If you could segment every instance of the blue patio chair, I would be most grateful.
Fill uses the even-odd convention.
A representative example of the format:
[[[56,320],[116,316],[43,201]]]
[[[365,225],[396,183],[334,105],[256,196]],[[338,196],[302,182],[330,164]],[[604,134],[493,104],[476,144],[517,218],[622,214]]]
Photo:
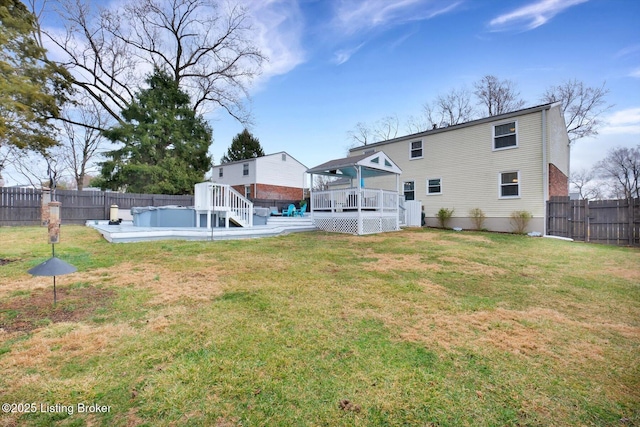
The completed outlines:
[[[300,209],[295,211],[294,216],[299,216],[303,217],[307,209],[307,204],[305,203],[301,205]]]
[[[290,204],[287,210],[283,210],[282,215],[283,216],[289,217],[293,217],[295,214],[296,209],[295,208],[294,204]]]

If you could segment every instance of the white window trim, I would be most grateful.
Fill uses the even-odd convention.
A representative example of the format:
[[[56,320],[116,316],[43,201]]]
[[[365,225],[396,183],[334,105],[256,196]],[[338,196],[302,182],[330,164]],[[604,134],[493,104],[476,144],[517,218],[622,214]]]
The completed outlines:
[[[422,140],[411,140],[408,145],[409,151],[409,160],[416,160],[424,158],[424,141]],[[413,149],[412,148],[412,144],[415,142],[419,142],[421,143],[421,147],[422,155],[418,157],[412,157],[412,153]]]
[[[426,195],[429,196],[443,195],[442,177],[431,177],[426,179]],[[439,180],[440,184],[440,192],[436,193],[430,193],[429,190],[429,181],[432,180],[437,180],[435,179]]]
[[[412,193],[413,191],[414,199],[412,200],[417,200],[416,197],[416,189],[415,180],[410,180],[408,181],[403,181],[402,184],[402,195],[405,196],[405,183],[412,182],[413,182],[413,188]]]
[[[522,190],[522,183],[521,174],[519,170],[509,170],[503,171],[498,173],[498,193],[499,199],[517,199],[521,198]],[[518,196],[502,196],[502,175],[507,173],[517,173],[518,185]]]
[[[492,147],[492,151],[500,151],[518,148],[519,146],[518,120],[507,120],[496,123],[493,123],[492,128],[492,138],[491,143]],[[512,146],[497,148],[495,146],[495,140],[496,136],[495,133],[495,127],[514,122],[515,124],[515,128],[516,144]]]
[[[224,176],[224,168],[220,167],[219,170],[219,174],[218,172],[219,178],[223,178]]]
[[[249,163],[243,163],[243,167],[242,172],[243,176],[249,176],[250,174],[250,172]],[[246,174],[245,171],[245,165],[246,167]]]

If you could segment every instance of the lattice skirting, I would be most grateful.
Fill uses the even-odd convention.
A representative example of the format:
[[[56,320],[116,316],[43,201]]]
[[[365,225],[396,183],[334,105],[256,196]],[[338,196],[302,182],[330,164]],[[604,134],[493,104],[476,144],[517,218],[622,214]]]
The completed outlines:
[[[358,234],[358,218],[315,218],[314,223],[317,228],[325,231],[352,234]]]
[[[358,218],[350,218],[314,218],[314,223],[317,228],[325,231],[352,234],[359,234]],[[362,218],[362,234],[372,234],[397,230],[396,219],[392,217],[386,218]]]

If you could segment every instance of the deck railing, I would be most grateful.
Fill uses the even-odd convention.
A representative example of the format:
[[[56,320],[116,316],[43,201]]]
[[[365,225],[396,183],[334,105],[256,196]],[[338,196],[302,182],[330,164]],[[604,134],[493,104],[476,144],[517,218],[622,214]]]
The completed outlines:
[[[392,212],[398,210],[398,192],[380,189],[354,188],[345,189],[318,191],[312,191],[311,209],[315,212],[323,212],[366,211]]]
[[[250,227],[253,226],[253,203],[251,202],[227,184],[207,183],[196,184],[194,197],[195,207],[197,211],[221,212],[229,212],[233,215],[235,220],[242,223],[242,225]]]

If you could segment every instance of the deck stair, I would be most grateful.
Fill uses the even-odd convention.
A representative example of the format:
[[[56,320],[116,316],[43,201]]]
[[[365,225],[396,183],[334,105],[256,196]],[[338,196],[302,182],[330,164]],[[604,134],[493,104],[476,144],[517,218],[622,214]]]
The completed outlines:
[[[285,228],[292,227],[298,228],[307,227],[311,230],[316,229],[312,219],[309,215],[302,217],[288,217],[272,216],[268,217],[267,221],[267,225],[272,226],[280,226]]]
[[[212,219],[215,223],[219,218],[224,220],[225,224],[225,228],[229,228],[229,222],[242,227],[253,227],[253,203],[239,193],[228,185],[208,182],[200,183],[195,186],[194,203],[196,211],[196,226],[200,228],[200,218],[202,214],[206,214],[207,222],[207,228],[211,228],[212,224]]]

